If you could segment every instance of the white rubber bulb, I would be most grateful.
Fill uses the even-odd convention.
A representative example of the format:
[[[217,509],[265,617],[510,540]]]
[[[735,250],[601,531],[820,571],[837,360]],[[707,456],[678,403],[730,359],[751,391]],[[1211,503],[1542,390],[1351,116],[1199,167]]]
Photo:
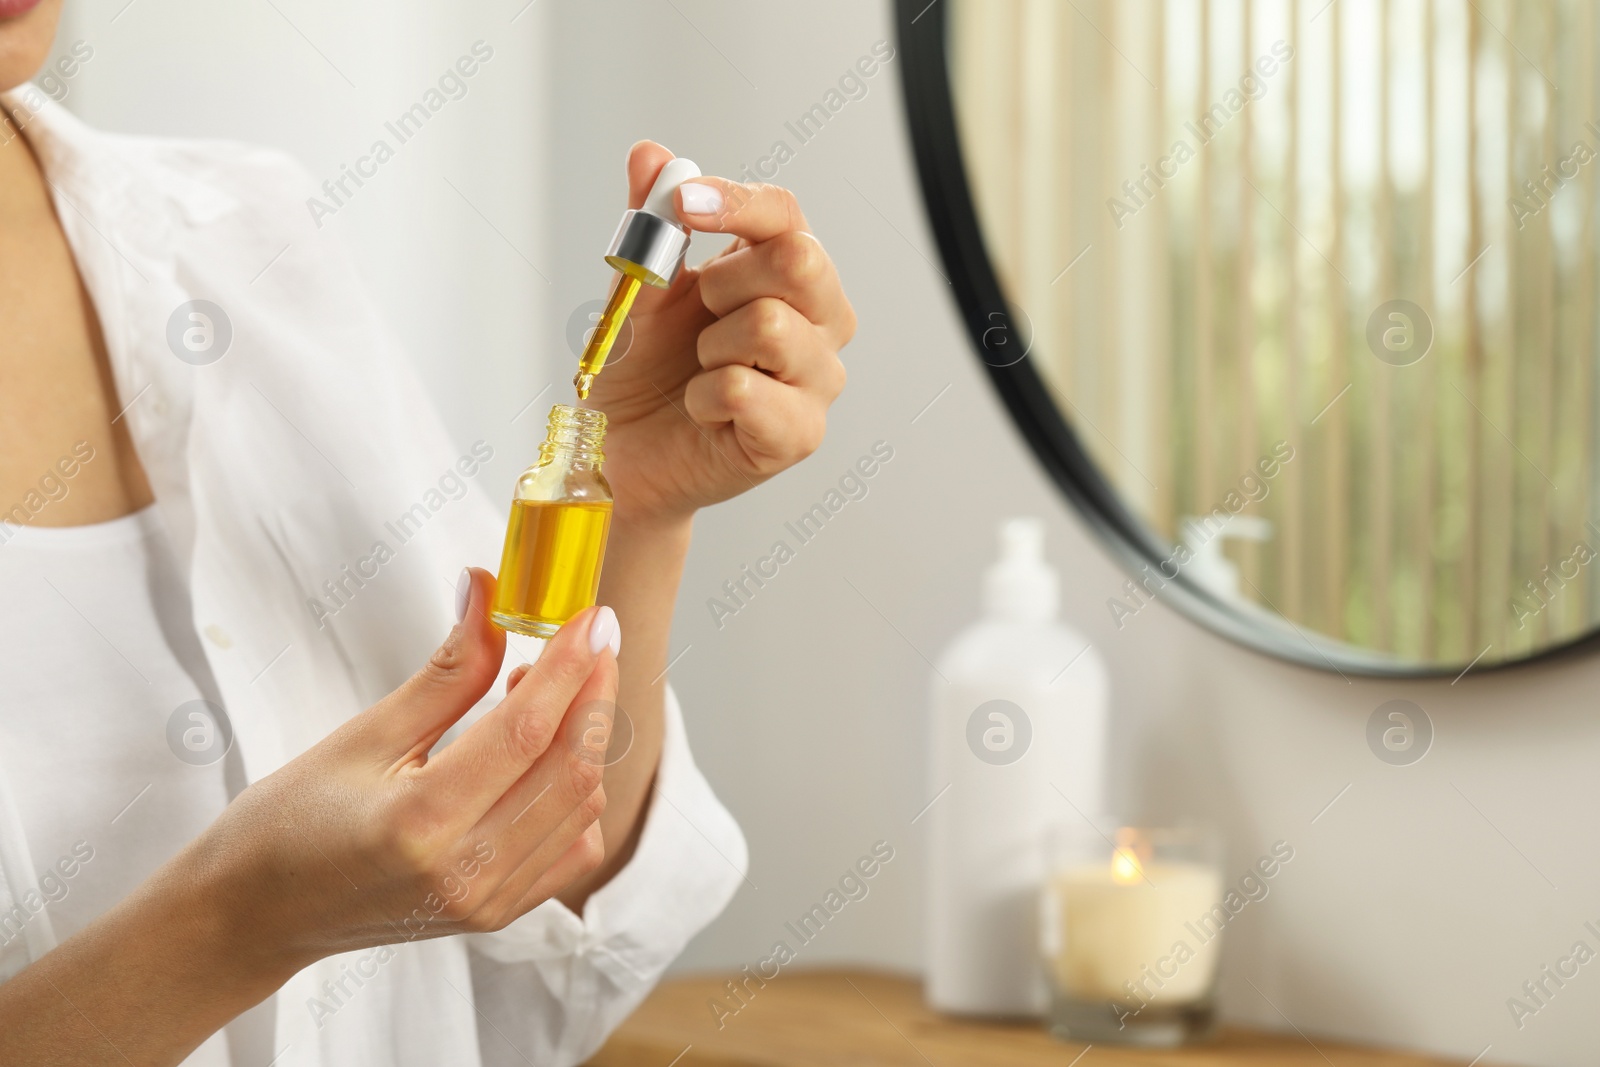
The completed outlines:
[[[642,210],[672,222],[678,222],[674,195],[679,185],[688,180],[702,176],[701,172],[695,163],[687,158],[679,157],[668,162],[659,173],[643,206]]]

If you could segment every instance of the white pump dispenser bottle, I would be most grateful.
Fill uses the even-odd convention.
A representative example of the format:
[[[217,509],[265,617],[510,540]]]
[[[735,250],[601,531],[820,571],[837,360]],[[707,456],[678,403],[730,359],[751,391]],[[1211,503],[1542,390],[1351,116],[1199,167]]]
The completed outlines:
[[[1047,1001],[1036,928],[1045,832],[1050,823],[1100,815],[1106,807],[1104,775],[1108,711],[1108,675],[1101,655],[1083,638],[1056,621],[1059,579],[1043,558],[1044,524],[1038,519],[1010,519],[1000,526],[1001,559],[985,574],[982,616],[958,635],[940,658],[933,684],[928,797],[937,797],[919,818],[927,832],[925,935],[926,996],[934,1009],[959,1014],[1001,1017],[1043,1014]]]

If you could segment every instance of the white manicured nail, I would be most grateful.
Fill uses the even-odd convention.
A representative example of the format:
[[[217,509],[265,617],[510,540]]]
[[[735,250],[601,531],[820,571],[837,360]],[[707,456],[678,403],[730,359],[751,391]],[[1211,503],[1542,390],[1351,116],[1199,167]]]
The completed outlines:
[[[470,571],[466,568],[462,569],[456,589],[456,615],[458,624],[464,620],[471,600],[472,582]]]
[[[614,611],[607,605],[597,611],[591,623],[589,642],[591,653],[598,654],[602,648],[609,646],[615,656],[620,652],[621,637],[620,626]]]
[[[685,183],[679,186],[683,211],[687,214],[698,215],[716,214],[722,210],[725,201],[720,190],[708,185],[696,183]]]

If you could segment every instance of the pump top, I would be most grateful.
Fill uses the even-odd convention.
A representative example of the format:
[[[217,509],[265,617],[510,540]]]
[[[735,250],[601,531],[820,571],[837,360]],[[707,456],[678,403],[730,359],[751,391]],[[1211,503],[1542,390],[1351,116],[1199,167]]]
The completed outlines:
[[[1055,619],[1059,598],[1059,581],[1056,573],[1045,560],[1043,550],[1045,529],[1043,521],[1036,518],[1012,518],[999,526],[1000,559],[986,571],[984,586],[984,606],[986,614],[999,621],[1044,622]]]

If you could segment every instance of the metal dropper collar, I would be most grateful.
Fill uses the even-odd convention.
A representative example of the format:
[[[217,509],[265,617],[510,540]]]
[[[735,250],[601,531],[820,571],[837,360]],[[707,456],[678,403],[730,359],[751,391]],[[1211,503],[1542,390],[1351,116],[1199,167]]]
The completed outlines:
[[[674,194],[681,183],[701,175],[699,168],[690,160],[680,157],[669,161],[660,172],[643,206],[625,213],[609,245],[605,260],[613,269],[655,287],[669,287],[682,267],[690,241],[689,231],[676,221]]]

